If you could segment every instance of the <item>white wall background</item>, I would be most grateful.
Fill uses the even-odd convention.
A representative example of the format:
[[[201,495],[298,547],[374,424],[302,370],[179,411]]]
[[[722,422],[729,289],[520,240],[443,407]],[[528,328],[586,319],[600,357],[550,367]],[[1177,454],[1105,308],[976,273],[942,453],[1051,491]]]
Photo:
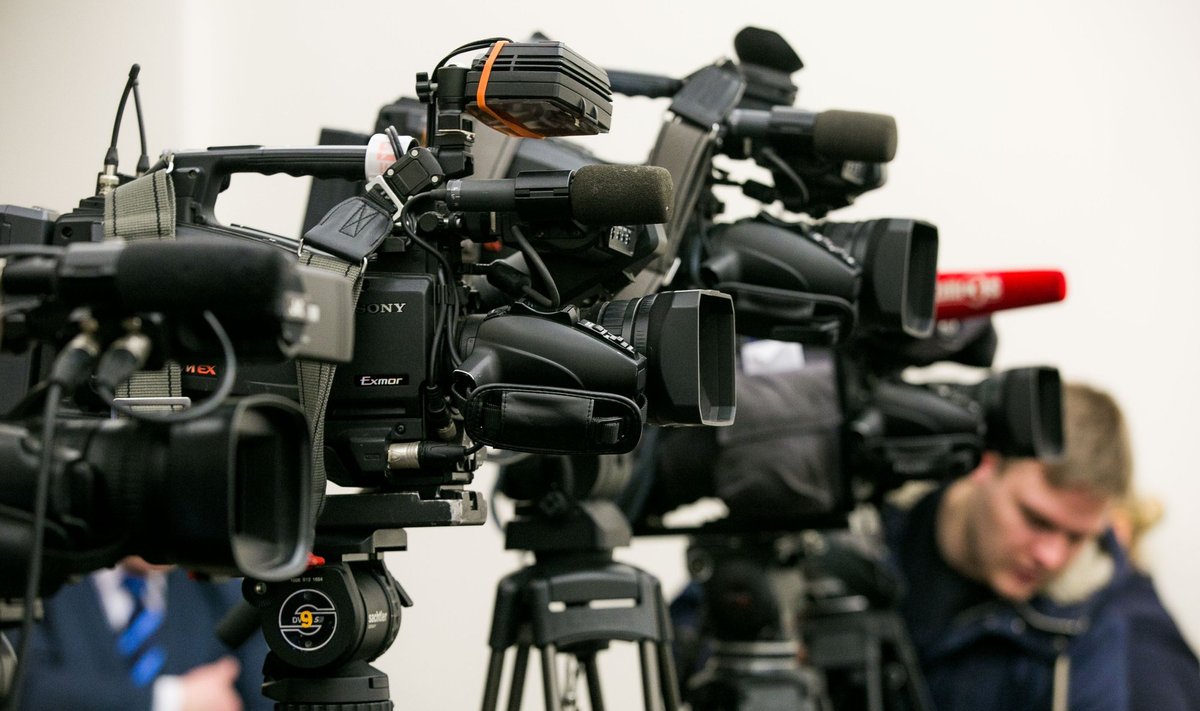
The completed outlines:
[[[1059,267],[1068,273],[1068,302],[999,316],[1001,367],[1047,362],[1114,391],[1130,414],[1141,488],[1166,500],[1167,517],[1148,542],[1162,595],[1194,644],[1200,643],[1200,571],[1195,551],[1200,532],[1200,477],[1196,463],[1200,303],[1200,231],[1194,210],[1200,198],[1200,5],[1186,0],[1125,0],[983,3],[924,0],[904,2],[740,2],[715,5],[633,2],[535,4],[266,1],[213,0],[81,2],[62,0],[8,0],[0,6],[0,202],[68,209],[94,186],[127,68],[139,61],[151,150],[226,144],[312,144],[321,126],[369,129],[378,106],[412,90],[413,75],[462,42],[503,33],[518,39],[540,28],[602,66],[682,75],[732,50],[732,35],[747,23],[779,30],[792,42],[808,65],[798,76],[802,107],[872,110],[897,116],[902,141],[886,187],[838,216],[846,220],[893,215],[925,218],[940,225],[942,268]],[[406,614],[400,639],[381,662],[402,708],[471,708],[479,703],[494,582],[518,563],[491,525],[481,529],[411,531],[411,552],[391,556],[391,566],[418,604]],[[240,179],[219,209],[222,218],[289,234],[298,230],[307,186],[291,178]],[[618,100],[612,134],[590,142],[606,158],[641,161],[651,145],[664,104],[646,100]],[[682,540],[640,542],[619,556],[657,573],[671,592],[683,583]],[[630,654],[604,663],[613,708],[635,708],[637,683]],[[131,115],[120,143],[125,166],[132,168],[137,152]],[[537,692],[527,695],[527,708],[539,708]]]

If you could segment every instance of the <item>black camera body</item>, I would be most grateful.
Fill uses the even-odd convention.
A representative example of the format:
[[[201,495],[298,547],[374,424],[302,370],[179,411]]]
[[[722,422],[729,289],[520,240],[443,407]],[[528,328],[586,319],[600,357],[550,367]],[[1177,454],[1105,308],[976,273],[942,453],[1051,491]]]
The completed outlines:
[[[380,253],[378,262],[408,262],[410,271],[398,267],[365,274],[355,311],[356,351],[353,361],[339,368],[334,375],[325,422],[326,464],[329,479],[344,486],[378,486],[380,473],[386,470],[388,443],[427,440],[436,436],[427,422],[423,389],[434,332],[436,281],[422,253]]]

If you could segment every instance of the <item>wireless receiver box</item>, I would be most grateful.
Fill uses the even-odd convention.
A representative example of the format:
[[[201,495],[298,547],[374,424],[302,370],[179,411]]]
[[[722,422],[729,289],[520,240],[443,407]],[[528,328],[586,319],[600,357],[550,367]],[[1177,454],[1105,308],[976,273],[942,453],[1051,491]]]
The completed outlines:
[[[570,135],[590,135],[607,132],[611,126],[612,96],[607,73],[561,43],[553,42],[537,42],[521,43],[497,42],[481,57],[475,60],[467,77],[468,112],[486,125],[508,135],[534,138]]]

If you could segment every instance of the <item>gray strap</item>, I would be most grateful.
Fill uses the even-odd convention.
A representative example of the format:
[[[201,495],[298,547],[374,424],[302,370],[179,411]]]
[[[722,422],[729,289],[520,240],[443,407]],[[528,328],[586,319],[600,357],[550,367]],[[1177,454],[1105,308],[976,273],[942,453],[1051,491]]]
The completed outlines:
[[[1064,651],[1055,659],[1054,674],[1052,711],[1067,711],[1069,702],[1070,657]]]
[[[176,206],[172,178],[164,171],[156,171],[116,188],[105,196],[103,227],[105,240],[121,239],[133,241],[147,239],[175,240]],[[148,398],[177,397],[182,395],[180,365],[171,361],[164,370],[156,371],[141,371],[116,390],[119,398]],[[173,406],[155,405],[130,405],[135,409],[148,412],[172,410]]]
[[[105,195],[103,228],[105,239],[174,239],[176,207],[172,179],[165,171],[156,171],[119,187]]]
[[[324,424],[326,409],[337,364],[300,359],[296,359],[297,381],[301,404],[309,420],[312,437],[312,459],[314,500],[321,502],[317,514],[323,506],[326,477],[324,462]],[[322,269],[339,275],[353,283],[353,300],[356,305],[361,291],[361,265],[326,256],[314,254],[310,251],[304,251],[300,259],[302,264]]]

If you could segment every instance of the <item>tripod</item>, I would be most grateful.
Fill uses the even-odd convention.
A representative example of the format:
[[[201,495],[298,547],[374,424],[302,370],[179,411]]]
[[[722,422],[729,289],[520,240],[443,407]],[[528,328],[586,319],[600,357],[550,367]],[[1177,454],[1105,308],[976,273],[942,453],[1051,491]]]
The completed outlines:
[[[533,551],[537,562],[504,578],[498,586],[489,641],[491,652],[482,708],[486,711],[497,709],[507,648],[516,647],[507,711],[519,711],[531,646],[540,652],[545,709],[561,711],[564,706],[555,663],[560,653],[573,655],[585,677],[592,711],[603,711],[604,707],[596,656],[614,640],[636,642],[639,647],[644,708],[648,711],[673,711],[680,706],[673,658],[670,649],[670,624],[658,580],[640,569],[612,560],[612,549],[630,543],[630,527],[616,505],[608,501],[577,502],[570,515],[552,520],[537,516],[509,522],[506,531],[506,548]]]

